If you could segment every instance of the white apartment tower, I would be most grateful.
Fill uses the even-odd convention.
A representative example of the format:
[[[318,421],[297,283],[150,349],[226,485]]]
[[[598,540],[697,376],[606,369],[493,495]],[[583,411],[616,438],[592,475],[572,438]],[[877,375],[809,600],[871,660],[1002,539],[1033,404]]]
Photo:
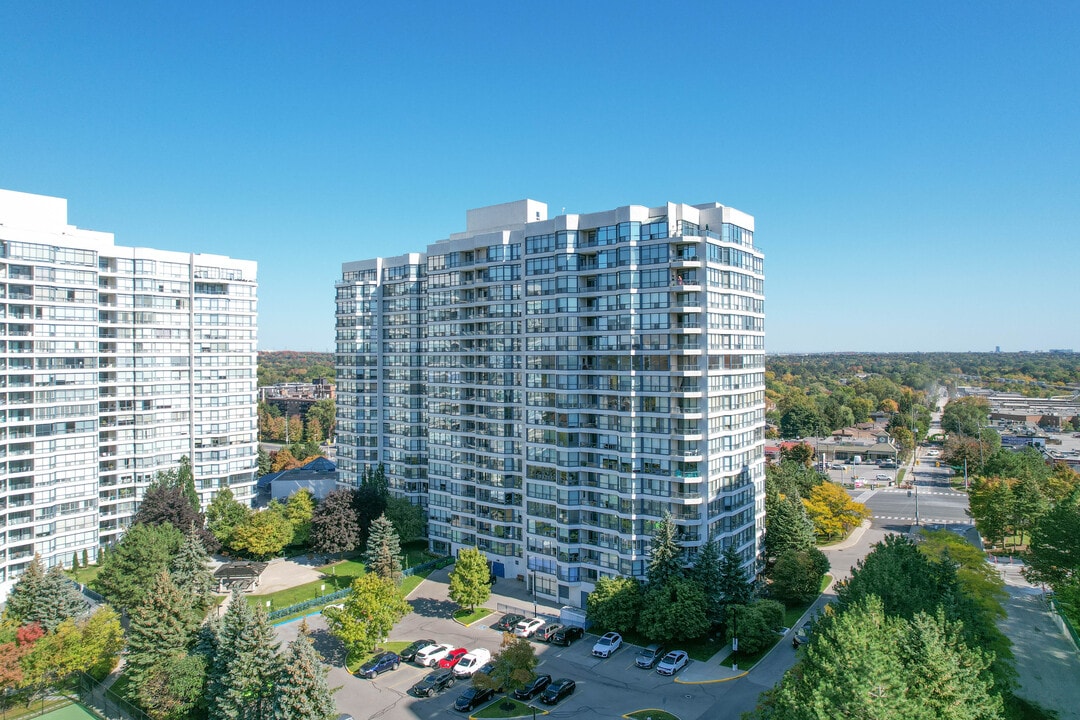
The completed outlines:
[[[749,568],[757,569],[764,518],[764,336],[763,255],[753,241],[754,218],[720,204],[622,207],[603,212],[548,218],[546,204],[527,200],[468,211],[467,231],[427,246],[426,253],[345,263],[337,287],[337,347],[339,468],[354,483],[365,465],[385,464],[392,489],[426,506],[432,550],[448,553],[476,545],[488,555],[496,574],[525,579],[545,600],[581,606],[599,576],[615,574],[644,576],[652,529],[665,512],[672,515],[691,554],[711,536],[738,548]]]
[[[220,488],[228,486],[242,503],[253,496],[257,452],[256,371],[256,263],[219,256],[115,246],[111,234],[68,226],[65,199],[0,190],[0,600],[36,553],[47,565],[70,565],[74,553],[95,558],[99,547],[115,541],[131,523],[144,490],[159,471],[176,468],[182,455],[191,458],[197,489],[205,506]]]

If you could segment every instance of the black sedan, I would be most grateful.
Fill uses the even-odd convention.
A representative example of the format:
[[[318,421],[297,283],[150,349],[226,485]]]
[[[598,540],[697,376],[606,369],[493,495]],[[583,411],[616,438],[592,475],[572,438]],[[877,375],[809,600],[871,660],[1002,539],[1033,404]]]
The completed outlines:
[[[495,630],[505,632],[512,632],[517,623],[524,619],[524,616],[514,613],[506,614],[490,627]]]
[[[551,675],[545,674],[536,676],[531,683],[518,690],[515,690],[513,694],[516,699],[525,701],[529,700],[542,691],[551,683]]]
[[[576,683],[573,679],[567,678],[559,678],[548,685],[541,694],[540,699],[545,704],[554,704],[572,694],[576,688]]]
[[[584,631],[581,627],[573,626],[566,626],[555,632],[550,639],[551,643],[556,645],[569,646],[573,641],[583,637]]]
[[[452,668],[446,668],[437,670],[430,673],[411,688],[411,692],[418,697],[431,697],[446,688],[452,687],[456,680]]]
[[[436,644],[436,640],[425,639],[423,640],[417,640],[409,645],[399,653],[401,660],[406,661],[412,661],[417,653],[425,647]]]
[[[455,710],[467,712],[491,700],[494,696],[494,690],[489,688],[483,689],[475,686],[471,686],[455,700]]]

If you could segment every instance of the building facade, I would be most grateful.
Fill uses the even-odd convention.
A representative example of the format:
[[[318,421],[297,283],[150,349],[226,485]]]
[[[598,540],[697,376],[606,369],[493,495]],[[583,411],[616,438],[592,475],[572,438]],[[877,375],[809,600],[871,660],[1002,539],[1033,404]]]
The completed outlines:
[[[337,289],[338,462],[345,482],[356,483],[365,465],[384,463],[392,490],[426,507],[432,550],[448,554],[473,545],[486,552],[497,575],[523,578],[546,600],[580,606],[600,575],[644,575],[654,523],[670,512],[691,555],[712,536],[739,549],[748,568],[757,569],[764,518],[764,335],[763,254],[753,243],[754,218],[722,205],[627,206],[604,212],[548,218],[546,204],[527,200],[468,211],[466,231],[429,245],[425,252],[345,263]]]
[[[257,455],[256,370],[256,263],[219,256],[116,246],[111,234],[68,226],[65,199],[0,190],[0,599],[37,553],[46,565],[70,565],[74,554],[96,558],[98,548],[115,541],[131,523],[144,490],[160,471],[175,469],[184,455],[191,459],[197,490],[205,506],[226,485],[244,503],[253,498]]]

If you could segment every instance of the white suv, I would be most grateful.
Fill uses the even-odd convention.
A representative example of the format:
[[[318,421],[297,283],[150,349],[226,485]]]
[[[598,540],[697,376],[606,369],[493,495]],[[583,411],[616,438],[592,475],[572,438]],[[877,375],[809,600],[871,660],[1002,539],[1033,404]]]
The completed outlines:
[[[428,646],[417,653],[414,659],[415,663],[423,667],[435,666],[439,660],[448,655],[451,650],[455,649],[455,646],[446,643]]]
[[[593,647],[592,654],[598,657],[606,658],[620,647],[622,642],[621,634],[614,632],[609,632],[602,636]]]
[[[515,626],[513,631],[515,636],[523,638],[531,637],[544,623],[543,619],[533,618],[520,621]]]

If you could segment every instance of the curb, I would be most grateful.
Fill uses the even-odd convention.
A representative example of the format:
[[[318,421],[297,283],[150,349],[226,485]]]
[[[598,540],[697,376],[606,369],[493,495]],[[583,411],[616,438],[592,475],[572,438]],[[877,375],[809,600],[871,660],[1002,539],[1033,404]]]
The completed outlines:
[[[740,679],[748,675],[753,668],[751,668],[731,677],[707,680],[693,681],[686,681],[676,677],[673,682],[678,684],[693,685],[715,684],[724,683]],[[625,714],[623,717],[627,717]]]

